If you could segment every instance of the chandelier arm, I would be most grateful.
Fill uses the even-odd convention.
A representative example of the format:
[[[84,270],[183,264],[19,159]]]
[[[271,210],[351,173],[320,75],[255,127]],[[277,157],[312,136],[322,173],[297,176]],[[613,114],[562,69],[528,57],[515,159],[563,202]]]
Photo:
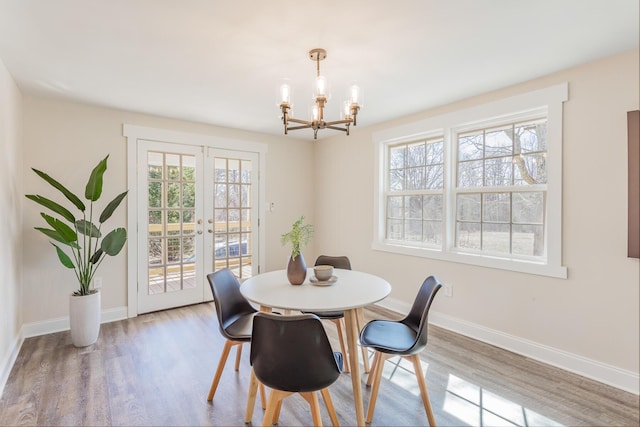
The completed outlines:
[[[347,128],[343,128],[335,126],[326,126],[325,128],[329,129],[342,131],[344,132],[348,132],[348,130]]]
[[[302,124],[311,126],[314,123],[312,122],[294,118],[292,117],[288,117],[288,122],[290,122]]]
[[[345,120],[340,120],[328,122],[325,123],[327,127],[335,125],[344,124],[349,124],[353,122],[353,119],[343,119]]]
[[[296,126],[292,127],[288,127],[288,130],[297,130],[302,129],[311,128],[314,126],[311,124],[306,124],[308,125]]]

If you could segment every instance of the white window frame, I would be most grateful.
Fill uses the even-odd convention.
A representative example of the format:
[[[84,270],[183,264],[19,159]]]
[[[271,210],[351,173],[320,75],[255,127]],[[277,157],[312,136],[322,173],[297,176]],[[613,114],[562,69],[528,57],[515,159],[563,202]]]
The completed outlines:
[[[421,257],[566,279],[568,270],[562,263],[562,144],[563,102],[568,101],[568,82],[557,85],[473,107],[437,116],[374,133],[375,157],[374,204],[375,212],[372,248],[376,250]],[[466,129],[489,126],[493,123],[504,123],[538,115],[547,113],[547,176],[545,226],[545,260],[530,260],[506,255],[492,255],[457,251],[455,247],[456,143],[456,134]],[[402,142],[431,137],[440,134],[444,136],[444,167],[443,236],[441,248],[412,245],[386,240],[386,206],[385,195],[388,146]]]

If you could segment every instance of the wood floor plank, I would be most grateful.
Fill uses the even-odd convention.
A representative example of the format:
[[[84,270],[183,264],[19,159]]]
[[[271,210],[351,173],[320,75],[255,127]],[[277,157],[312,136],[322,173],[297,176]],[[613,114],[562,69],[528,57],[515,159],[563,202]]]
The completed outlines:
[[[0,400],[0,425],[112,425],[119,426],[176,425],[243,425],[250,371],[248,346],[242,354],[239,372],[234,372],[232,359],[225,368],[214,401],[207,402],[206,397],[224,342],[219,332],[213,304],[208,303],[143,315],[136,318],[102,325],[98,343],[82,349],[73,348],[68,331],[26,339],[17,358]],[[482,425],[601,425],[636,426],[640,424],[638,396],[605,385],[469,338],[435,327],[430,327],[428,346],[420,356],[436,420],[439,426]],[[427,421],[412,366],[391,359],[386,363],[372,425],[426,425]],[[352,425],[355,419],[350,376],[344,374],[330,389],[338,419],[343,426]],[[311,425],[312,419],[308,403],[295,395],[284,400],[279,422],[280,426]],[[398,315],[378,308],[365,309],[365,321],[375,318],[397,319]],[[339,349],[336,327],[329,322],[325,326],[335,350]],[[251,424],[260,425],[264,412],[257,404]],[[367,377],[363,373],[363,396],[366,409],[371,391],[364,384]],[[322,424],[332,424],[327,411],[321,401]]]

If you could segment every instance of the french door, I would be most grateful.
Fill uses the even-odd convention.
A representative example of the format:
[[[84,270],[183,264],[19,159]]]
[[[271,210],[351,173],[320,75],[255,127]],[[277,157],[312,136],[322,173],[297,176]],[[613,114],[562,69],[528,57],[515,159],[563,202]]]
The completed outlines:
[[[138,140],[137,149],[137,270],[137,297],[138,313],[142,313],[201,302],[212,298],[205,275],[223,268],[229,268],[241,280],[258,273],[258,212],[259,194],[258,187],[259,157],[257,153],[235,151],[172,143]]]

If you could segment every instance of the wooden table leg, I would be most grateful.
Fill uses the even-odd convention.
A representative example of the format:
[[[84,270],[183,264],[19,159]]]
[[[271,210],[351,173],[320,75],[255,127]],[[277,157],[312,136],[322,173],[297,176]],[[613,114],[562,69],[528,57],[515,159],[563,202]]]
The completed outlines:
[[[357,328],[357,317],[356,310],[345,310],[345,317],[347,341],[351,371],[351,375],[356,415],[357,426],[364,426],[365,424],[361,383],[358,355],[357,340],[358,335]]]
[[[359,335],[365,324],[364,321],[364,312],[362,307],[357,309],[357,331]],[[361,346],[361,350],[363,359],[364,372],[369,374],[370,370],[367,347]]]

